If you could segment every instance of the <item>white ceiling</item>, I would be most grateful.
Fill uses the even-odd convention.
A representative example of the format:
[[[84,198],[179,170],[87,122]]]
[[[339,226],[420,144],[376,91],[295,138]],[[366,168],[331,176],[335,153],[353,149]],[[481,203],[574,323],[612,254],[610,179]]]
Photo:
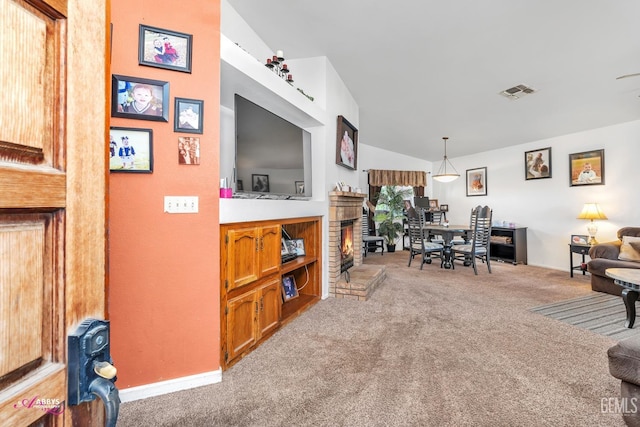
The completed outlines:
[[[273,50],[283,49],[289,59],[327,56],[360,106],[360,142],[432,161],[442,160],[444,136],[450,136],[447,147],[449,158],[640,119],[640,76],[617,80],[618,76],[640,72],[640,0],[398,0],[393,2],[386,0],[228,0],[232,6]],[[514,101],[497,94],[520,83],[539,91]]]

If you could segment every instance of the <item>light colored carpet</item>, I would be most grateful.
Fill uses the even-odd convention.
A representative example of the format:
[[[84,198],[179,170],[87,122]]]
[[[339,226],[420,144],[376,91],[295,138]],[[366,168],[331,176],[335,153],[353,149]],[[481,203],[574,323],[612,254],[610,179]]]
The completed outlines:
[[[626,317],[626,311],[622,297],[596,292],[592,292],[591,294],[581,297],[533,308],[532,311],[557,320],[607,336],[618,340],[637,335],[640,331],[639,324],[630,329],[625,327]]]
[[[625,426],[619,414],[602,413],[602,400],[620,396],[620,383],[608,373],[607,350],[618,341],[532,312],[531,308],[591,294],[588,276],[569,278],[569,273],[523,265],[492,263],[493,274],[488,273],[485,265],[480,265],[477,277],[469,267],[457,266],[454,271],[441,269],[437,264],[425,265],[421,272],[418,262],[407,268],[408,252],[366,257],[365,264],[386,264],[387,278],[366,302],[330,298],[319,302],[273,335],[269,340],[223,374],[221,383],[123,404],[118,426],[433,426]],[[211,370],[219,366],[212,360]]]

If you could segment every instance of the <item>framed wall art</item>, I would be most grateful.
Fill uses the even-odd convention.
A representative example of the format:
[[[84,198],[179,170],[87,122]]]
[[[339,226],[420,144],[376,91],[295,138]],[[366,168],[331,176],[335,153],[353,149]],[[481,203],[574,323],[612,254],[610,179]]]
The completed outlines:
[[[200,137],[178,137],[178,163],[186,165],[200,165]]]
[[[168,122],[169,100],[169,83],[164,81],[153,80],[127,76],[115,75],[112,76],[112,97],[111,116],[116,117],[129,118],[142,120],[161,121]]]
[[[269,183],[269,175],[259,174],[252,174],[252,191],[257,192],[270,192]]]
[[[200,100],[181,98],[175,97],[174,120],[174,131],[177,132],[203,134],[203,101]]]
[[[570,186],[595,185],[600,185],[605,183],[605,176],[604,149],[569,154]]]
[[[540,149],[525,152],[525,179],[527,180],[547,178],[552,178],[551,159],[551,147]]]
[[[292,275],[287,275],[282,277],[282,295],[285,302],[295,298],[299,296],[294,276]]]
[[[346,119],[342,116],[338,116],[337,129],[336,162],[337,164],[349,169],[355,170],[357,167],[357,156],[358,130]]]
[[[138,55],[139,64],[149,66],[191,73],[192,42],[193,36],[188,34],[143,25],[139,25],[139,38]]]
[[[483,196],[487,195],[487,167],[481,167],[483,168],[469,169],[466,172],[466,196]]]
[[[145,129],[121,127],[110,127],[110,172],[152,173],[153,169],[153,152],[152,129]]]
[[[448,212],[449,208],[448,209],[448,204],[441,204],[440,207],[440,211],[443,212]]]

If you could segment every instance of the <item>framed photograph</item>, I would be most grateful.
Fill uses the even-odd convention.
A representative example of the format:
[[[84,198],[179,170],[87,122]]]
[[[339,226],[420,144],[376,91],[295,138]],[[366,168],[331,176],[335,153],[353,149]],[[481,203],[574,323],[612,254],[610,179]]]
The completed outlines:
[[[430,199],[429,202],[429,209],[432,210],[438,210],[439,206],[438,204],[438,200],[436,199]]]
[[[269,185],[269,175],[257,174],[252,174],[252,191],[257,192],[270,192]]]
[[[193,35],[157,28],[143,25],[139,25],[139,41],[138,54],[139,65],[143,65],[191,73],[192,41]]]
[[[294,276],[292,275],[287,275],[282,277],[282,295],[285,302],[286,302],[299,296]]]
[[[285,243],[287,247],[288,251],[288,253],[293,255],[297,255],[296,245],[296,241],[292,239],[285,239]]]
[[[298,256],[302,256],[306,255],[304,243],[304,239],[300,238],[296,238],[298,239],[293,239],[292,241],[294,244],[294,248],[295,252]]]
[[[289,248],[287,244],[287,240],[283,237],[281,239],[281,256],[287,255],[291,252],[289,252]]]
[[[441,204],[440,207],[440,211],[444,212],[448,212],[449,211],[448,206],[448,204]]]
[[[466,196],[487,196],[487,170],[486,166],[481,168],[471,169],[466,170]]]
[[[203,134],[203,101],[200,100],[181,98],[175,97],[174,120],[174,132],[192,133],[199,134]]]
[[[200,137],[178,137],[178,163],[186,165],[200,165]]]
[[[153,152],[152,129],[146,129],[119,127],[110,127],[110,172],[117,172],[142,173],[152,173],[153,169]]]
[[[242,191],[244,190],[243,185],[243,181],[239,179],[236,182],[236,190],[238,191]]]
[[[305,188],[304,181],[295,181],[294,186],[295,184],[295,193],[298,194],[304,194],[305,192]]]
[[[342,116],[338,116],[337,129],[336,162],[337,164],[349,169],[355,170],[357,167],[357,154],[358,130],[347,120]]]
[[[605,183],[605,172],[604,149],[598,150],[569,154],[570,186],[595,185],[600,185]]]
[[[111,117],[118,117],[135,119],[168,122],[169,100],[169,82],[118,75],[113,74],[112,77],[112,96]]]
[[[551,157],[551,147],[540,149],[525,152],[525,180],[548,178],[552,178]]]
[[[581,245],[588,245],[589,237],[590,236],[584,235],[571,235],[571,242],[572,244]]]

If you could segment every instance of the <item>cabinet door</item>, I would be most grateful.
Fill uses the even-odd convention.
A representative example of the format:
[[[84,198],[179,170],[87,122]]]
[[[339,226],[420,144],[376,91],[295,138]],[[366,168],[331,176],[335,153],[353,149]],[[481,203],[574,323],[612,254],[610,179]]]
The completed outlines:
[[[227,361],[231,361],[240,354],[255,344],[258,338],[256,325],[258,308],[257,291],[254,290],[228,301],[227,327]]]
[[[248,228],[228,230],[227,255],[228,266],[227,270],[228,290],[230,290],[248,284],[257,280],[260,276],[258,268],[259,248],[258,228],[254,227]]]
[[[280,287],[280,278],[279,276],[266,284],[261,288],[259,304],[259,322],[260,336],[264,335],[276,328],[279,324],[282,297]]]
[[[266,226],[261,228],[260,251],[260,266],[259,270],[261,278],[262,277],[278,272],[281,262],[281,245],[282,237],[280,225],[275,225],[273,226]]]

